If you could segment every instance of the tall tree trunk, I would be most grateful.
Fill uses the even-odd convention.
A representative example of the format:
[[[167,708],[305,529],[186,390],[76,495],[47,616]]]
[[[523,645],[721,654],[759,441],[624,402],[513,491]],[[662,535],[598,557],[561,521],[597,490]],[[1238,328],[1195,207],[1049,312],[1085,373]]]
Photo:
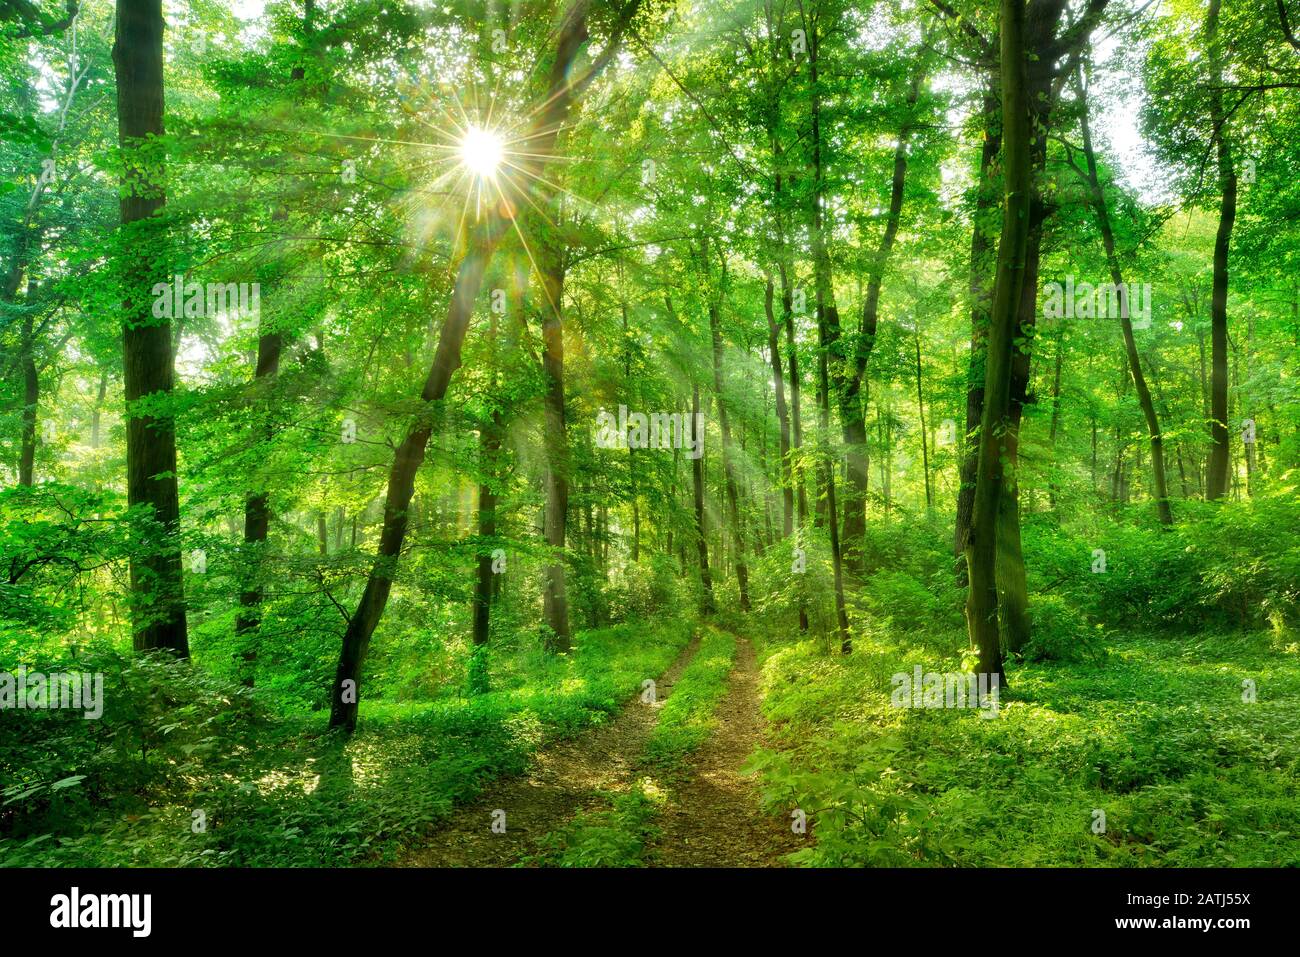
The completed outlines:
[[[160,144],[164,135],[163,36],[164,27],[161,0],[118,0],[113,54],[116,76],[119,141],[124,169],[120,209],[123,230],[120,274],[124,293],[124,376],[126,415],[128,506],[142,508],[148,523],[133,529],[133,549],[130,563],[134,644],[136,651],[166,649],[183,658],[189,655],[181,563],[180,524],[174,418],[166,405],[173,387],[173,358],[170,320],[152,316],[151,291],[156,283],[167,281],[166,225],[160,214],[165,204],[165,166]],[[153,414],[141,414],[136,403],[145,398],[163,403]]]
[[[780,455],[780,474],[783,508],[783,538],[790,538],[793,533],[794,507],[794,492],[790,457],[791,453],[790,418],[786,402],[785,391],[779,348],[779,327],[773,312],[774,287],[770,274],[765,286],[765,305],[768,327],[768,346],[775,390],[775,403],[779,429]]]
[[[1222,197],[1213,255],[1213,278],[1211,308],[1211,384],[1210,433],[1211,443],[1206,496],[1210,500],[1220,499],[1227,490],[1229,463],[1227,302],[1229,285],[1229,256],[1237,202],[1237,178],[1233,163],[1233,155],[1227,127],[1228,117],[1224,107],[1221,89],[1223,74],[1218,33],[1220,0],[1210,0],[1206,31],[1213,85],[1210,91],[1210,110],[1217,150],[1217,163]]]
[[[416,473],[424,458],[433,427],[426,420],[415,426],[398,447],[389,474],[380,539],[376,557],[360,600],[347,625],[333,687],[330,726],[354,730],[359,703],[361,669],[372,636],[385,609],[405,537]],[[461,262],[446,317],[439,335],[437,350],[420,397],[427,404],[443,400],[452,376],[461,364],[461,348],[472,310],[481,286],[484,270],[507,224],[495,216],[475,228],[468,251]]]
[[[415,426],[398,447],[390,473],[378,551],[368,581],[344,635],[332,695],[330,726],[354,730],[360,695],[360,675],[368,645],[386,606],[407,526],[407,510],[414,491],[414,477],[424,458],[432,427],[426,423]],[[556,54],[550,68],[547,92],[527,139],[532,148],[530,158],[521,165],[540,178],[577,93],[612,56],[615,47],[611,42],[580,80],[570,77],[572,66],[588,38],[586,17],[591,0],[575,0],[566,13],[556,39]],[[473,232],[459,269],[431,368],[420,398],[427,404],[444,399],[451,377],[461,363],[461,347],[486,266],[509,224],[495,208]],[[637,10],[634,0],[623,9],[623,23]]]
[[[1049,444],[1052,450],[1052,478],[1048,484],[1049,505],[1055,510],[1057,502],[1056,465],[1056,442],[1059,426],[1061,407],[1060,401],[1064,351],[1064,324],[1058,332],[1055,349],[1051,412],[1049,434]]]
[[[1167,487],[1163,439],[1152,397],[1143,374],[1134,336],[1127,293],[1115,246],[1115,241],[1104,193],[1100,184],[1088,117],[1087,88],[1083,79],[1083,69],[1080,65],[1077,84],[1081,116],[1081,128],[1089,186],[1112,282],[1119,291],[1120,321],[1128,366],[1148,429],[1150,439],[1154,488],[1159,519],[1163,525],[1170,526],[1173,522]]]
[[[692,473],[697,547],[702,588],[701,613],[710,616],[716,609],[711,578],[706,530],[704,460],[702,454],[692,459]],[[691,427],[692,444],[702,449],[702,435],[697,435],[696,430],[700,428],[700,401],[698,384],[693,384]]]
[[[994,243],[992,232],[985,224],[992,216],[999,200],[996,185],[996,165],[1002,143],[1002,132],[998,98],[990,79],[990,87],[985,90],[982,109],[984,132],[970,250],[969,293],[971,333],[966,390],[965,428],[959,470],[959,481],[953,554],[960,559],[957,568],[958,585],[964,587],[967,582],[966,547],[974,501],[978,454],[978,431],[983,409],[987,326],[991,304]]]
[[[635,449],[629,447],[628,454],[629,494],[630,492],[633,526],[632,561],[636,565],[640,560],[641,525],[639,503],[639,491],[637,478]],[[620,260],[619,269],[623,334],[624,338],[624,388],[629,398],[634,396],[634,385],[631,375],[631,342],[629,328],[629,313],[626,295],[622,293],[623,268]]]
[[[500,452],[504,430],[504,418],[500,406],[494,403],[488,421],[481,424],[479,434],[479,480],[477,518],[477,532],[481,543],[477,563],[477,575],[473,621],[473,643],[477,646],[487,645],[490,633],[490,612],[495,590],[495,579],[501,574],[493,569],[492,545],[497,533],[497,502],[496,486],[500,475]],[[497,359],[497,326],[494,313],[489,316],[489,362],[491,366],[493,394],[498,390]],[[515,293],[520,300],[523,295],[523,283],[518,283]],[[522,312],[522,301],[516,307]]]
[[[842,562],[836,496],[835,466],[830,448],[830,400],[827,347],[824,323],[818,323],[821,331],[822,347],[819,357],[819,374],[822,398],[821,411],[821,433],[826,446],[824,453],[827,520],[826,524],[829,532],[832,560],[834,598],[837,624],[842,655],[852,652],[852,641],[844,594]],[[819,317],[825,316],[826,312],[819,301],[818,309]]]
[[[92,449],[99,449],[101,442],[101,416],[106,397],[108,381],[108,373],[105,369],[101,374],[95,404],[92,412],[91,431],[91,445]]]
[[[489,421],[480,427],[479,466],[481,472],[478,499],[478,535],[482,543],[478,556],[473,625],[473,642],[477,647],[488,643],[490,631],[490,613],[496,574],[493,568],[492,543],[497,533],[495,483],[499,474],[498,463],[504,419],[499,408],[494,407]]]
[[[851,568],[861,574],[865,572],[865,540],[868,467],[866,452],[866,410],[859,396],[873,349],[878,325],[879,304],[884,275],[900,226],[906,181],[908,148],[912,139],[915,109],[926,71],[922,62],[913,76],[906,99],[906,116],[900,130],[894,154],[890,201],[881,240],[870,265],[859,336],[851,352],[845,356],[843,383],[839,393],[839,408],[845,445],[846,477],[843,529],[846,556]],[[927,504],[929,500],[928,473],[927,469]]]
[[[811,243],[814,263],[819,340],[818,386],[821,414],[821,440],[826,445],[821,451],[822,483],[825,493],[825,519],[831,545],[835,609],[842,654],[851,653],[852,646],[843,588],[843,565],[836,498],[835,461],[830,442],[830,423],[831,387],[829,375],[829,356],[840,336],[838,311],[835,302],[831,265],[826,243],[823,206],[824,178],[821,127],[821,106],[818,85],[818,59],[820,40],[816,24],[808,41],[812,112],[812,140],[814,184],[812,192]]]
[[[555,247],[552,241],[539,250],[541,279],[545,298],[542,328],[544,349],[542,361],[546,389],[544,399],[546,465],[544,475],[545,494],[544,537],[552,552],[544,569],[543,612],[547,627],[546,644],[551,651],[562,652],[569,650],[571,641],[564,553],[568,512],[568,475],[569,461],[565,401],[562,302],[565,275],[564,250]]]
[[[717,404],[718,418],[722,441],[722,453],[726,493],[732,528],[732,539],[740,609],[746,612],[750,610],[750,603],[743,527],[738,498],[735,463],[726,401],[724,397],[722,368],[723,350],[720,319],[717,302],[711,297],[708,307],[711,342],[713,381]],[[706,242],[702,257],[706,264],[708,255]]]
[[[269,491],[264,490],[252,491],[245,497],[244,520],[244,558],[246,563],[245,580],[240,595],[240,609],[236,619],[235,632],[241,660],[241,679],[244,686],[252,687],[254,683],[254,669],[257,656],[257,640],[265,591],[261,578],[261,571],[269,529],[270,513]],[[263,333],[259,338],[257,364],[254,379],[254,387],[261,399],[257,404],[265,415],[272,404],[268,394],[276,379],[284,340],[279,333]],[[267,440],[270,436],[269,423],[262,422],[260,439]]]
[[[793,291],[788,269],[783,263],[780,269],[782,284],[782,300],[790,382],[790,404],[792,443],[793,452],[797,454],[803,445],[801,402],[802,382],[798,364],[798,357],[793,312]],[[805,485],[802,468],[791,466],[794,478],[799,528],[806,526],[808,513]]]
[[[1004,479],[1002,437],[1009,420],[1013,345],[1022,294],[1031,204],[1031,144],[1024,41],[1025,0],[1000,0],[1000,36],[1004,174],[1003,222],[987,341],[985,392],[981,421],[972,519],[966,545],[969,583],[966,616],[972,646],[979,651],[978,673],[1004,678],[998,617],[997,558],[997,517]]]
[[[31,487],[34,483],[34,461],[35,457],[39,395],[39,372],[36,362],[31,296],[29,295],[24,314],[21,334],[20,359],[24,383],[24,395],[21,420],[21,443],[19,463],[19,486]]]
[[[1028,229],[1019,286],[1019,321],[1014,338],[1010,372],[1010,401],[1003,440],[1003,463],[998,505],[997,578],[999,594],[999,620],[1005,649],[1017,652],[1027,644],[1030,632],[1027,583],[1020,532],[1018,466],[1019,432],[1025,404],[1032,400],[1029,390],[1032,347],[1037,320],[1037,291],[1041,246],[1046,220],[1054,208],[1044,198],[1038,185],[1045,177],[1048,134],[1061,85],[1069,71],[1055,68],[1053,61],[1068,53],[1073,60],[1079,45],[1087,41],[1091,25],[1068,41],[1056,37],[1056,28],[1066,4],[1058,0],[1041,0],[1027,6],[1022,43],[1028,55],[1025,60],[1025,98],[1030,114]],[[1091,6],[1089,16],[1099,16],[1105,2]]]
[[[933,499],[929,469],[929,452],[927,439],[922,371],[922,361],[920,335],[920,324],[918,320],[916,329],[915,344],[917,397],[923,457],[923,471],[927,511],[933,508]]]
[[[236,643],[241,656],[242,683],[249,687],[254,685],[257,647],[265,589],[260,579],[269,530],[270,510],[269,492],[263,489],[253,489],[246,495],[244,513],[244,540],[245,578],[240,597],[240,610],[236,619]],[[281,332],[260,328],[257,362],[254,374],[254,391],[259,397],[257,404],[265,416],[273,406],[268,394],[274,386],[284,345],[284,338]],[[312,32],[315,12],[315,0],[306,0],[303,26],[306,36]],[[290,80],[295,83],[305,78],[305,65],[296,65],[291,69]],[[282,205],[275,210],[272,219],[280,224],[288,221],[287,207]],[[325,517],[321,513],[320,552],[323,557],[328,551],[324,529]],[[270,423],[264,419],[260,429],[262,441],[269,441],[273,435]]]

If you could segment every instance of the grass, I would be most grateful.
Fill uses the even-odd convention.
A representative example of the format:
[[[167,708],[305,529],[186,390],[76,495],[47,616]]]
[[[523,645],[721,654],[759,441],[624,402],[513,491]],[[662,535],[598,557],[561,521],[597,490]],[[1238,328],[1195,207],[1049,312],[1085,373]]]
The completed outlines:
[[[52,793],[47,789],[0,809],[0,866],[334,866],[387,863],[496,776],[522,771],[536,748],[605,721],[639,690],[643,680],[663,672],[689,640],[690,624],[671,621],[657,626],[625,625],[580,633],[569,656],[503,655],[490,661],[492,692],[470,697],[453,687],[426,703],[366,701],[358,733],[349,741],[325,732],[325,713],[251,716],[237,728],[212,726],[205,713],[228,716],[232,710],[217,691],[184,686],[176,704],[148,717],[148,725],[173,729],[150,738],[148,773],[122,778],[124,767],[138,767],[110,748],[105,760],[102,741],[80,751],[62,739],[44,764],[28,747],[0,753],[0,768],[26,790],[43,779],[83,775],[76,785]],[[128,720],[109,709],[102,722],[69,723],[69,734],[97,734],[105,741],[117,741]],[[161,679],[151,673],[149,681],[193,682],[188,665],[170,665]],[[105,697],[113,701],[113,673],[105,679]],[[89,755],[69,768],[67,754]],[[141,667],[127,658],[124,669]]]
[[[543,851],[522,863],[545,866],[578,867],[630,867],[646,864],[649,847],[658,834],[653,819],[669,796],[662,785],[689,773],[689,756],[707,739],[715,725],[714,711],[727,689],[727,677],[734,661],[736,646],[734,637],[713,627],[706,627],[698,649],[660,708],[657,722],[647,743],[639,767],[646,772],[627,792],[607,794],[608,807],[577,814],[567,826],[543,837]]]
[[[1117,866],[1300,866],[1300,648],[1263,634],[1223,634],[1188,638],[1110,635],[1105,662],[1025,665],[1009,669],[1010,694],[1003,694],[999,718],[983,720],[976,711],[891,708],[889,675],[921,663],[928,670],[956,670],[959,664],[916,645],[860,634],[851,657],[828,656],[813,641],[763,643],[765,711],[774,728],[774,749],[756,756],[766,799],[773,808],[806,810],[817,843],[796,853],[793,862],[812,865]],[[1244,681],[1254,681],[1257,701],[1243,701]]]

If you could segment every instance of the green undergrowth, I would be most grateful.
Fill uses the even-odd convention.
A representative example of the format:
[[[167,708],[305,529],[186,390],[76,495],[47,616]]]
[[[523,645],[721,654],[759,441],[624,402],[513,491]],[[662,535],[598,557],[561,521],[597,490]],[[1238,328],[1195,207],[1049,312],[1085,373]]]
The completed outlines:
[[[605,721],[673,661],[690,639],[690,622],[670,621],[656,626],[627,624],[577,634],[572,654],[556,656],[504,651],[487,656],[491,692],[470,697],[460,684],[425,702],[363,701],[359,731],[349,740],[325,731],[325,712],[274,713],[273,703],[185,664],[107,652],[85,652],[75,666],[105,673],[104,716],[95,722],[68,711],[3,712],[0,733],[0,866],[330,866],[385,863],[418,840],[452,809],[499,775],[521,772],[536,748]],[[32,662],[33,670],[56,671],[70,662]]]
[[[706,627],[695,655],[660,706],[658,717],[638,766],[641,776],[628,791],[606,795],[607,805],[593,811],[580,812],[566,826],[544,837],[541,852],[521,863],[533,865],[571,867],[628,867],[646,864],[649,846],[658,835],[653,820],[669,797],[666,789],[689,773],[689,759],[716,727],[715,711],[727,689],[727,677],[735,660],[735,637],[714,627]]]
[[[1180,637],[1106,633],[1104,648],[1079,660],[1011,664],[996,718],[974,709],[915,709],[891,706],[891,676],[922,664],[924,671],[958,671],[960,658],[939,650],[951,641],[946,634],[929,640],[922,629],[901,637],[892,629],[878,634],[857,633],[852,656],[829,655],[823,642],[768,639],[762,643],[765,704],[772,747],[753,757],[769,807],[783,814],[804,810],[814,842],[792,855],[793,863],[820,866],[1300,866],[1300,644],[1278,633],[1219,633]]]

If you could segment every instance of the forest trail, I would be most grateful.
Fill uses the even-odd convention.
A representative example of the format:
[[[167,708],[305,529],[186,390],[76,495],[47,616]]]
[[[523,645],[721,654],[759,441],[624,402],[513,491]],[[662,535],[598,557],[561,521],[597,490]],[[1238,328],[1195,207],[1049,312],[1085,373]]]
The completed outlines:
[[[651,847],[651,864],[666,867],[783,867],[782,857],[802,847],[806,838],[792,833],[788,821],[761,811],[754,778],[740,773],[746,759],[762,742],[763,721],[759,693],[760,672],[752,642],[736,634],[736,661],[728,677],[728,690],[715,712],[717,729],[692,757],[687,774],[672,789],[672,797],[654,822],[661,832]]]
[[[696,634],[669,668],[655,680],[656,702],[648,706],[635,697],[612,721],[578,736],[538,751],[528,772],[492,782],[475,802],[455,810],[423,845],[398,862],[399,867],[508,867],[540,849],[538,841],[573,818],[577,812],[604,804],[609,791],[628,788],[635,766],[656,723],[659,710],[700,645],[700,635]],[[506,812],[505,833],[492,832],[493,813],[497,808]]]

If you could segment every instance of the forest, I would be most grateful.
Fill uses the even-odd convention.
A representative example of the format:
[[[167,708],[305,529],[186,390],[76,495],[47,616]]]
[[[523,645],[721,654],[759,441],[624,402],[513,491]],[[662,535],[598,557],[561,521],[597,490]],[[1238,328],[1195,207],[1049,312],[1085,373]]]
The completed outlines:
[[[1300,868],[1300,0],[0,0],[0,867]]]

